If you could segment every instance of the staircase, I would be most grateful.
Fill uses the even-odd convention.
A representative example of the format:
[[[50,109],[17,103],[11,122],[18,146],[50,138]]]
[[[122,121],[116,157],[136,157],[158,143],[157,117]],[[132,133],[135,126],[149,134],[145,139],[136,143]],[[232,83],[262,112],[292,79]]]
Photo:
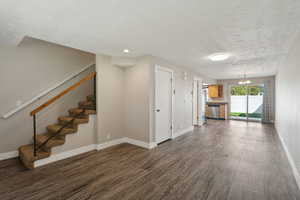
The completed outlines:
[[[64,144],[66,139],[66,135],[76,133],[78,129],[79,124],[88,123],[89,121],[89,115],[96,114],[96,106],[95,97],[91,95],[92,96],[88,96],[86,101],[79,102],[78,108],[73,108],[69,110],[69,116],[62,116],[58,118],[58,122],[59,123],[47,126],[47,132],[42,134],[38,134],[36,137],[36,142],[38,148],[36,152],[36,156],[34,156],[34,144],[30,144],[19,147],[19,155],[20,159],[24,165],[26,167],[30,169],[34,169],[34,161],[46,158],[51,156],[51,149],[54,147],[59,146]]]
[[[93,72],[65,90],[56,96],[52,98],[31,112],[30,114],[33,118],[34,129],[33,138],[33,144],[30,144],[19,147],[19,156],[21,161],[27,169],[34,169],[34,162],[51,156],[51,149],[54,147],[59,146],[64,144],[66,140],[66,135],[76,133],[78,129],[79,124],[88,123],[89,121],[89,115],[96,114],[96,72]],[[36,134],[36,117],[37,113],[50,105],[61,97],[70,92],[78,87],[84,82],[93,79],[94,79],[94,95],[87,96],[86,101],[79,102],[78,107],[70,109],[68,116],[60,116],[57,123],[52,125],[47,126],[47,132],[42,134]]]

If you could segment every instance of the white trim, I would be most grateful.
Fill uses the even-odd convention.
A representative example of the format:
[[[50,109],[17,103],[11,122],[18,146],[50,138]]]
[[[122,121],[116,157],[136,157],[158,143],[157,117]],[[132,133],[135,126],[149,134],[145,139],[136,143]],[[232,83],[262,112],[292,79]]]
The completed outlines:
[[[87,152],[94,150],[97,148],[97,145],[93,144],[85,146],[75,149],[71,150],[57,154],[52,155],[49,157],[44,159],[38,160],[34,162],[34,168],[41,166],[57,161],[65,159],[71,157]]]
[[[117,139],[107,142],[100,144],[93,144],[74,149],[56,154],[54,154],[47,158],[35,161],[34,164],[34,168],[38,167],[55,162],[61,160],[65,159],[84,153],[94,150],[100,150],[105,149],[109,147],[124,143],[126,143],[141,147],[147,149],[151,149],[156,147],[158,145],[155,143],[148,143],[141,141],[125,137],[123,138]],[[18,157],[18,151],[11,151],[13,152],[1,153],[0,154],[0,160],[4,160],[6,159]]]
[[[193,80],[193,87],[192,85],[193,91],[193,106],[192,104],[193,110],[193,115],[192,113],[193,120],[193,124],[199,126],[202,126],[203,124],[202,115],[200,114],[205,113],[205,109],[202,111],[201,112],[202,106],[201,108],[202,104],[203,95],[202,90],[202,82],[203,82],[202,78],[198,77],[194,77]],[[194,86],[195,80],[197,83],[197,115],[196,123],[194,124],[194,99],[195,95]]]
[[[284,150],[287,156],[288,160],[293,172],[294,177],[296,181],[298,187],[300,190],[300,175],[295,163],[285,143],[283,139],[279,133],[278,132],[277,130],[277,134],[280,140]]]
[[[64,152],[52,155],[50,157],[36,161],[34,163],[34,168],[38,167],[54,162],[61,160],[78,155],[84,153],[94,150],[100,150],[105,149],[109,147],[124,143],[132,144],[133,145],[148,149],[151,149],[157,146],[156,143],[148,143],[141,141],[125,137],[125,138],[116,139],[111,141],[100,144],[93,144]]]
[[[179,131],[175,132],[172,138],[173,139],[174,139],[189,132],[193,131],[194,127],[195,126],[191,126],[187,128]]]
[[[203,79],[200,77],[196,76],[194,76],[193,80],[201,81],[202,83]]]
[[[157,136],[156,129],[156,73],[159,69],[160,70],[172,73],[171,74],[171,109],[171,127],[172,125],[171,134],[171,138],[169,139],[173,138],[174,132],[173,133],[174,127],[174,103],[175,97],[174,99],[175,93],[174,95],[175,88],[174,71],[174,70],[164,67],[163,67],[159,65],[155,65],[154,83],[154,110],[153,108],[154,116],[154,129],[155,141],[156,139],[156,134]],[[156,146],[158,145],[155,142]]]
[[[84,67],[80,70],[74,73],[73,73],[65,79],[64,80],[60,82],[48,89],[39,94],[30,100],[22,104],[16,108],[10,111],[2,116],[3,119],[6,119],[10,117],[16,113],[20,111],[31,104],[38,100],[52,91],[57,88],[64,84],[66,82],[74,78],[95,64],[90,64]]]
[[[0,153],[0,161],[3,160],[4,160],[12,158],[18,157],[19,155],[18,151],[10,151],[12,152]]]
[[[173,74],[175,72],[173,70],[166,67],[163,67],[159,65],[156,65],[155,68],[155,72],[157,72],[159,70],[169,72]]]
[[[100,144],[97,145],[97,150],[101,150],[106,148],[120,144],[125,143],[125,138],[119,138],[121,139],[117,139],[110,141]]]
[[[121,138],[117,139],[107,142],[100,144],[97,145],[97,150],[101,150],[109,147],[124,143],[126,143],[130,144],[144,148],[149,149],[155,148],[158,145],[154,142],[148,143],[143,141],[132,139],[133,138],[123,137],[125,138]]]
[[[93,144],[85,146],[79,148],[56,154],[50,156],[50,157],[36,161],[34,163],[34,167],[38,167],[54,162],[71,157],[84,153],[94,150],[100,150],[113,146],[123,143],[125,143],[124,137],[119,139],[116,139],[111,141],[100,144]]]
[[[144,148],[149,149],[151,149],[157,146],[157,144],[155,143],[147,143],[142,141],[129,138],[124,138],[124,142],[130,144]]]
[[[152,142],[150,143],[149,144],[149,149],[152,149],[157,147],[157,143],[156,142]]]

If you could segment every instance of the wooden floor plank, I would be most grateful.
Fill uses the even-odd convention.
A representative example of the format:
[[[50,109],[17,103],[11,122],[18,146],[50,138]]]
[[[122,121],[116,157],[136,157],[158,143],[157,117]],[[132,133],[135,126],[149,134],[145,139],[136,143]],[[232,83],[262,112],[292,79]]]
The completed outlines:
[[[218,121],[210,120],[207,125],[197,128],[192,132],[167,142],[163,143],[153,150],[148,150],[128,144],[123,144],[99,151],[93,151],[32,170],[27,170],[19,163],[18,159],[5,160],[0,162],[0,200],[38,200],[42,199],[51,200],[94,200],[99,199],[146,200],[167,199],[174,200],[178,199],[217,200],[277,200],[295,200],[300,199],[300,195],[290,167],[279,141],[273,126],[256,123],[249,123],[238,121]]]

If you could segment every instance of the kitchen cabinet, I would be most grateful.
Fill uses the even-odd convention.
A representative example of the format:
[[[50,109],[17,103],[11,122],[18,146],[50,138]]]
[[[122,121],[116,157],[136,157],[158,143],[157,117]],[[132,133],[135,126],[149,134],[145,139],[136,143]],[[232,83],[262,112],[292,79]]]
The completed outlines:
[[[225,104],[221,104],[220,107],[220,116],[218,116],[222,119],[226,119],[227,118],[226,115],[226,105]]]
[[[226,120],[227,118],[227,102],[207,102],[205,110],[205,114],[206,118],[211,119],[221,119]]]
[[[223,96],[223,85],[209,85],[208,88],[208,94],[209,98],[222,98]]]

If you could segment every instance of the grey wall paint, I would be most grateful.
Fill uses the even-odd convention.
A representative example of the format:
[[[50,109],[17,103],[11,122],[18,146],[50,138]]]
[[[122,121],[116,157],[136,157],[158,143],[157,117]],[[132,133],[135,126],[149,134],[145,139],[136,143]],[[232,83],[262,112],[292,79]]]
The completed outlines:
[[[0,46],[0,82],[1,86],[0,90],[1,94],[0,103],[0,113],[2,114],[7,112],[16,107],[17,101],[26,102],[35,96],[51,87],[71,74],[90,64],[95,63],[95,58],[94,54],[89,53],[69,48],[39,40],[27,37],[20,43],[19,47],[14,47]]]
[[[97,67],[98,77],[97,86],[98,98],[97,96],[98,124],[97,132],[98,138],[98,143],[104,143],[119,138],[126,137],[148,143],[155,141],[154,128],[154,98],[155,90],[154,86],[155,66],[160,65],[174,70],[175,88],[176,92],[174,100],[174,131],[179,132],[192,126],[192,101],[193,79],[197,77],[203,78],[203,76],[185,68],[173,65],[166,61],[152,56],[144,56],[136,58],[133,66],[126,68],[120,68],[114,65],[114,60],[109,56],[101,55],[97,55]],[[215,82],[215,80],[204,77],[205,81],[210,83]],[[187,80],[184,80],[183,75],[185,71],[187,74]],[[110,139],[106,136],[110,134]]]
[[[126,133],[126,137],[146,142],[150,142],[150,122],[149,124],[150,116],[150,94],[151,62],[151,58],[147,56],[137,58],[137,63],[132,67],[125,70],[125,115]]]
[[[97,119],[97,115],[90,115],[89,118],[89,123],[84,124],[80,124],[78,127],[78,131],[74,134],[69,134],[66,136],[66,140],[64,144],[65,145],[58,146],[51,149],[51,155],[60,154],[58,153],[65,152],[71,150],[77,149],[81,147],[85,147],[92,144],[96,144],[97,139],[96,128],[97,122],[96,124]]]
[[[97,109],[98,117],[97,122],[97,127],[98,143],[102,143],[110,141],[114,139],[120,138],[124,136],[125,132],[124,119],[124,107],[125,103],[124,90],[124,76],[125,78],[124,70],[118,67],[112,65],[111,61],[111,57],[103,55],[97,55],[96,58],[97,83]],[[110,135],[110,138],[107,136]]]
[[[97,128],[98,143],[102,143],[125,137],[142,141],[147,142],[149,141],[149,85],[148,81],[150,73],[149,74],[150,64],[146,57],[141,57],[136,59],[136,64],[129,68],[122,68],[115,66],[112,57],[103,55],[97,55],[96,63],[98,76],[97,85],[97,96],[98,124]]]
[[[71,74],[78,71],[88,65],[95,62],[95,56],[92,54],[31,38],[25,38],[18,47],[0,46],[0,86],[0,113],[4,114],[14,108],[18,100],[25,102],[47,89],[60,82]],[[53,91],[47,96],[42,98],[15,115],[8,119],[0,119],[0,153],[17,150],[18,147],[25,144],[29,144],[32,140],[32,119],[29,115],[29,112],[47,100],[78,80],[95,69],[90,69],[76,78]],[[76,107],[78,102],[85,99],[86,95],[91,94],[92,90],[92,82],[85,82],[80,88],[61,99],[37,115],[38,133],[44,133],[46,126],[56,122],[57,118],[61,115],[66,115],[69,108]]]
[[[300,71],[299,64],[300,66],[300,34],[297,39],[294,43],[288,54],[286,59],[279,67],[278,73],[276,77],[276,127],[279,134],[282,138],[295,163],[296,167],[300,170],[300,105],[300,81],[299,77]]]

